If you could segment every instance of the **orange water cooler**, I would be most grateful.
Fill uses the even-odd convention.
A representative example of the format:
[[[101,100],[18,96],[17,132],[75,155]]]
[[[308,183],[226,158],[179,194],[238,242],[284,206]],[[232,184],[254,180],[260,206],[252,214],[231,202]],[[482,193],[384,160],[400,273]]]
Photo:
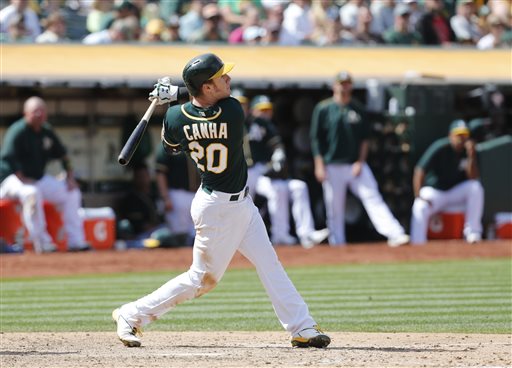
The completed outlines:
[[[428,231],[427,235],[428,239],[463,239],[463,231],[465,218],[463,206],[452,206],[447,208],[446,208],[441,212],[432,215],[429,220]]]
[[[115,214],[112,208],[108,207],[103,207],[99,208],[80,208],[79,213],[84,222],[84,229],[86,241],[95,249],[100,250],[112,248],[116,239],[115,224]]]

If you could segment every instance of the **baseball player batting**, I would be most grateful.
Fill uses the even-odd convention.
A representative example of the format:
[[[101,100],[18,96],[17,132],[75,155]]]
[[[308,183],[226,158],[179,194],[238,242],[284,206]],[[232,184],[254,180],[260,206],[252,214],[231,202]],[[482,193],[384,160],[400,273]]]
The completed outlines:
[[[223,63],[215,54],[198,55],[187,63],[183,70],[183,79],[192,98],[191,102],[169,107],[164,119],[162,131],[162,143],[169,152],[185,151],[196,164],[201,174],[201,186],[195,195],[191,208],[196,234],[193,250],[193,261],[189,270],[166,283],[155,291],[133,302],[128,303],[113,311],[112,316],[117,325],[118,338],[128,347],[137,347],[141,345],[139,334],[141,328],[158,318],[180,303],[200,296],[212,290],[222,278],[234,254],[238,250],[255,266],[260,279],[272,303],[277,316],[284,329],[290,333],[292,346],[326,348],[330,343],[330,338],[320,330],[310,313],[306,304],[290,280],[278,259],[258,210],[248,194],[247,182],[247,167],[243,151],[244,115],[240,102],[231,96],[229,71],[235,66],[231,63]],[[150,100],[158,99],[158,105],[177,101],[176,88],[162,88],[158,83],[150,94]]]

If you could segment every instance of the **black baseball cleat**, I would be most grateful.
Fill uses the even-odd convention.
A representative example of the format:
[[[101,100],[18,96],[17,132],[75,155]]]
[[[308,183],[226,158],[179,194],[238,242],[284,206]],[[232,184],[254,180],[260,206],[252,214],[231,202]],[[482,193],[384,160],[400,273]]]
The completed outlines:
[[[303,348],[307,348],[311,347],[320,348],[326,348],[330,344],[331,340],[317,325],[312,327],[303,329],[293,336],[291,340],[292,347]]]

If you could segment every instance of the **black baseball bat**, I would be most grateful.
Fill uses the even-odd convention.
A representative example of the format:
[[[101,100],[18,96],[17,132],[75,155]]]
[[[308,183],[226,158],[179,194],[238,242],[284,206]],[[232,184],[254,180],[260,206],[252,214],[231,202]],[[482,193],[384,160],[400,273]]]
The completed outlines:
[[[148,125],[150,119],[154,111],[158,101],[157,99],[154,99],[146,111],[144,115],[133,131],[124,145],[118,158],[118,162],[122,165],[127,165],[130,161],[142,138],[145,132]]]

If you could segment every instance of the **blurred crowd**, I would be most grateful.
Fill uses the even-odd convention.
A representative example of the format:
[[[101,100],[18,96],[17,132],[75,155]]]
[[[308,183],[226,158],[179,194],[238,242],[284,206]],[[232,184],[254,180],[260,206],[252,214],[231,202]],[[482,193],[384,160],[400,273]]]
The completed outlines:
[[[230,44],[275,45],[293,46],[300,45],[333,46],[338,45],[354,46],[367,45],[438,45],[446,47],[463,45],[486,49],[512,47],[512,6],[510,0],[216,0],[0,0],[0,42],[37,43],[80,42],[86,44],[105,44],[123,42],[173,43],[202,43],[213,42]]]

